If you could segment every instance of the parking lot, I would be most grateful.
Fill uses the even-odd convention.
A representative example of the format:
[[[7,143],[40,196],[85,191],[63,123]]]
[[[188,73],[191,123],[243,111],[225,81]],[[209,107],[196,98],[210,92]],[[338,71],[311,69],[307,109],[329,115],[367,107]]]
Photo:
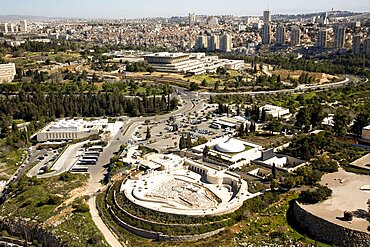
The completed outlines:
[[[164,151],[165,149],[177,148],[182,134],[189,133],[194,143],[199,137],[203,137],[211,139],[228,133],[223,129],[212,128],[211,125],[216,116],[212,117],[212,113],[217,107],[204,104],[203,108],[199,111],[194,111],[187,114],[174,116],[166,120],[156,122],[152,121],[147,125],[143,123],[136,128],[133,137],[137,144],[141,144]],[[150,139],[146,141],[146,136],[147,128],[150,128]]]

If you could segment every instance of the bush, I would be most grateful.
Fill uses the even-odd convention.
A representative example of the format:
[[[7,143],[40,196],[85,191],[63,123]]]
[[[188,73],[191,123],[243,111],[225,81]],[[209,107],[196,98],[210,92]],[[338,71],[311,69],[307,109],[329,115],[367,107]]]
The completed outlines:
[[[74,204],[75,212],[84,213],[89,212],[89,206],[85,203],[81,203],[79,204],[75,205]]]
[[[298,201],[304,203],[310,204],[314,204],[325,200],[329,198],[332,194],[332,190],[325,186],[318,186],[317,189],[313,190],[310,190],[302,191],[300,194]]]

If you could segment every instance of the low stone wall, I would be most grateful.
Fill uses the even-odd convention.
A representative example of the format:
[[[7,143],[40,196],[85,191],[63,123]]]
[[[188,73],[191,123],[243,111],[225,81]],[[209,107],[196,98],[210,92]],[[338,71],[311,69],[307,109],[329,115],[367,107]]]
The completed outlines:
[[[160,232],[156,232],[142,229],[132,226],[121,220],[115,213],[112,209],[113,208],[109,207],[109,211],[111,214],[113,218],[120,226],[124,228],[128,231],[134,234],[145,238],[154,239],[161,241],[195,241],[213,236],[219,233],[225,229],[225,228],[218,229],[214,231],[208,232],[203,234],[191,235],[180,235],[176,236],[164,235],[164,234]]]
[[[300,227],[306,230],[313,236],[319,240],[325,242],[331,243],[337,246],[350,247],[370,246],[370,234],[365,232],[355,230],[347,228],[343,226],[335,224],[317,216],[305,210],[301,206],[298,202],[294,202],[293,207],[293,213],[295,220]]]

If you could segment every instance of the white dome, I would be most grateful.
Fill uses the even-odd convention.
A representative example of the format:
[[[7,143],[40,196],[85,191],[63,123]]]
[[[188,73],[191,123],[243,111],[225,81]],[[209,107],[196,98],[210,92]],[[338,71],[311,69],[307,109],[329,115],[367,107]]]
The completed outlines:
[[[217,151],[225,153],[237,153],[241,152],[245,150],[245,146],[244,145],[241,141],[231,138],[227,140],[227,141],[219,143],[215,148]]]

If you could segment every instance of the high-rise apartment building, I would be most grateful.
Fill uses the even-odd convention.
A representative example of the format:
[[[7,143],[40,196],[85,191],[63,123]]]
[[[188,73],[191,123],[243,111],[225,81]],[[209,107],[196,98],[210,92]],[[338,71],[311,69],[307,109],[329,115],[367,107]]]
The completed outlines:
[[[364,52],[367,56],[368,55],[370,54],[370,38],[369,36],[366,40],[365,38],[364,45]]]
[[[301,32],[300,28],[297,26],[293,26],[291,29],[290,38],[291,42],[290,40],[291,45],[295,46],[296,45],[300,44],[300,40]]]
[[[266,22],[263,26],[262,33],[262,44],[270,44],[271,42],[271,24],[267,23]]]
[[[326,28],[321,28],[318,30],[317,39],[317,47],[322,48],[326,48],[327,46],[327,35],[328,37],[327,33],[328,33]]]
[[[28,32],[28,28],[27,21],[26,20],[22,20],[20,23],[20,31],[24,33]]]
[[[264,23],[268,23],[271,22],[271,11],[269,10],[265,10],[263,13],[263,19]]]
[[[199,35],[196,40],[195,49],[196,50],[198,51],[202,50],[207,49],[208,45],[208,43],[207,45],[208,40],[206,35]]]
[[[212,36],[208,36],[208,45],[207,50],[210,51],[215,51],[220,49],[220,39],[218,35],[210,35]]]
[[[3,23],[1,26],[1,31],[5,34],[9,33],[8,32],[8,23]]]
[[[190,27],[194,27],[196,23],[196,15],[193,13],[189,13],[189,25]]]
[[[361,52],[361,36],[359,35],[357,35],[353,37],[352,46],[352,53],[356,55],[360,54]]]
[[[222,36],[221,35],[220,42],[220,50],[226,52],[227,52],[231,51],[232,45],[232,39],[231,35],[227,34],[226,34]]]
[[[345,27],[341,25],[339,25],[334,28],[334,48],[336,49],[340,49],[344,47],[345,41]]]
[[[283,25],[277,27],[276,36],[276,44],[281,45],[285,44],[286,29]]]

